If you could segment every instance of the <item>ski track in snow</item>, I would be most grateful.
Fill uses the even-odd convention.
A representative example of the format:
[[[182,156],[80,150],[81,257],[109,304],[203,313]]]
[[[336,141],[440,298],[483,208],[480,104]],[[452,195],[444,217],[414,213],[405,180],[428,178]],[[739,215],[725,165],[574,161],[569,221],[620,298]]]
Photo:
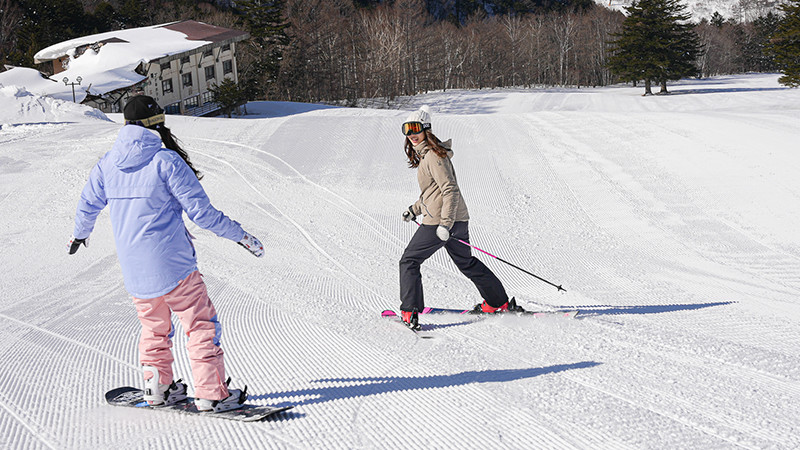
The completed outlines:
[[[245,423],[108,407],[101,398],[105,389],[140,383],[137,350],[139,323],[121,280],[107,211],[101,214],[88,248],[65,255],[75,204],[92,164],[113,144],[119,125],[94,123],[17,125],[0,129],[0,204],[7,210],[0,225],[6,245],[0,268],[6,276],[0,287],[0,352],[8,365],[0,382],[0,447],[7,448],[545,448],[549,449],[630,448],[800,448],[800,359],[796,347],[800,339],[800,246],[791,217],[800,211],[795,173],[800,161],[785,145],[798,140],[797,106],[797,91],[761,92],[756,103],[742,84],[763,82],[759,76],[722,79],[738,88],[728,91],[643,99],[637,89],[619,88],[542,93],[503,91],[432,93],[410,101],[434,104],[434,130],[441,139],[453,138],[455,171],[470,210],[471,243],[565,287],[565,294],[484,255],[479,255],[523,306],[531,308],[579,308],[578,319],[423,315],[426,339],[377,314],[398,307],[397,262],[416,225],[400,221],[400,213],[418,196],[417,175],[406,167],[398,127],[407,111],[324,109],[272,119],[235,120],[168,117],[169,124],[205,176],[203,183],[214,205],[264,242],[267,256],[259,259],[189,223],[206,283],[221,319],[227,370],[235,387],[248,386],[252,404],[296,405],[265,423]],[[428,305],[465,309],[480,301],[473,287],[441,251],[422,266]],[[174,318],[175,374],[191,382],[184,329]],[[601,112],[574,108],[585,100]],[[713,113],[714,94],[726,111]]]
[[[341,220],[352,219],[358,222],[365,231],[373,235],[378,240],[382,240],[391,246],[401,245],[399,238],[391,239],[386,236],[395,237],[377,221],[364,213],[349,201],[326,188],[309,180],[293,167],[273,154],[253,147],[240,145],[234,142],[203,139],[205,140],[231,146],[240,146],[275,159],[297,176],[304,183],[312,188],[310,194],[318,197],[344,215]],[[376,297],[381,297],[372,288],[362,283],[358,275],[350,271],[337,260],[325,251],[320,244],[315,241],[308,231],[288,214],[269,200],[269,196],[257,188],[252,180],[258,177],[251,175],[247,177],[238,170],[234,168],[236,172],[250,188],[260,196],[269,206],[298,230],[313,248],[342,271]],[[263,170],[277,178],[283,183],[291,182],[293,177],[281,174],[279,169],[253,163],[249,166]],[[199,154],[233,167],[230,162],[221,160],[195,150]],[[260,206],[255,205],[274,220],[278,219]]]

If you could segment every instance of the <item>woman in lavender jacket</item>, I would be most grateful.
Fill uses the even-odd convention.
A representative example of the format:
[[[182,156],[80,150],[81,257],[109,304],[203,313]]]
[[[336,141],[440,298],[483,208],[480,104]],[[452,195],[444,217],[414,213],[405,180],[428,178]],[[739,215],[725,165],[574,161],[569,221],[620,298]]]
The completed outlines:
[[[244,231],[240,225],[212,206],[199,180],[200,176],[165,124],[165,115],[155,100],[147,96],[135,96],[124,107],[125,124],[111,150],[105,154],[93,169],[81,195],[76,214],[74,231],[68,252],[73,255],[83,243],[85,247],[99,212],[108,205],[119,259],[126,288],[133,298],[142,327],[139,346],[145,381],[145,399],[152,405],[170,404],[186,398],[186,385],[173,380],[171,342],[173,330],[170,318],[171,310],[179,317],[189,337],[187,347],[190,358],[198,409],[215,412],[236,408],[246,400],[246,392],[228,389],[220,340],[221,327],[197,267],[195,249],[182,218],[183,211],[196,225],[238,243],[258,257],[263,255],[263,247],[257,239]]]

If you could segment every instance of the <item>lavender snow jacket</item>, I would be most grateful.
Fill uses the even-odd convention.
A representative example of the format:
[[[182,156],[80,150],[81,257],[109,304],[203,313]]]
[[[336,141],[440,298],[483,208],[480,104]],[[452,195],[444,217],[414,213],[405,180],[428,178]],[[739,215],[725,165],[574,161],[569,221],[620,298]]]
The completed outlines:
[[[88,237],[101,210],[108,204],[120,264],[127,290],[132,296],[145,299],[158,297],[171,291],[185,278],[197,269],[195,251],[182,217],[183,210],[195,224],[222,237],[238,242],[243,238],[244,232],[240,225],[213,207],[204,190],[191,169],[176,152],[163,148],[160,137],[153,131],[134,125],[125,125],[121,130],[111,150],[105,154],[93,169],[81,195],[75,218],[74,237],[80,239]]]

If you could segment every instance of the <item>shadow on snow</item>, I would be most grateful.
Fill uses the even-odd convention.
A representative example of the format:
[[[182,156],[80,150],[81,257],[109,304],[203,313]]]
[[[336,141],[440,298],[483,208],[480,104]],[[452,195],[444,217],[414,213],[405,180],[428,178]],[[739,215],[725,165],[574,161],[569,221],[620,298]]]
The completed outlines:
[[[556,307],[560,309],[578,309],[580,312],[578,317],[583,317],[604,315],[641,314],[655,314],[682,311],[689,311],[718,306],[723,306],[737,303],[732,301],[726,302],[719,302],[692,304],[647,305],[627,306],[605,305],[564,306]]]
[[[555,365],[537,368],[471,371],[447,375],[439,375],[412,377],[374,377],[352,378],[336,378],[315,380],[311,383],[326,383],[335,385],[309,388],[305,389],[250,396],[250,400],[266,400],[291,397],[300,397],[305,399],[294,401],[286,401],[277,406],[283,406],[291,404],[296,406],[315,404],[338,400],[371,396],[395,392],[454,387],[472,384],[508,382],[571,370],[591,368],[602,364],[594,361],[584,361],[576,363]]]

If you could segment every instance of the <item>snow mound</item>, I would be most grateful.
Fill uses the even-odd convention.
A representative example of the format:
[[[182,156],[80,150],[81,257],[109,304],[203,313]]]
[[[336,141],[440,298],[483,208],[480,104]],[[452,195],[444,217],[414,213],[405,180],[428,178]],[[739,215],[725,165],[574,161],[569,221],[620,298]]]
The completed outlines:
[[[97,120],[111,121],[103,112],[91,107],[49,97],[45,97],[33,94],[23,87],[13,85],[9,86],[0,86],[0,124],[14,125],[36,123],[83,122]]]
[[[767,15],[770,12],[776,12],[780,2],[776,0],[744,1],[742,0],[684,0],[681,2],[687,6],[687,11],[691,14],[693,21],[699,21],[703,19],[710,19],[714,13],[719,13],[723,18],[741,21],[751,21],[759,17]],[[632,0],[595,0],[595,3],[620,11],[625,12],[625,8],[631,6]]]
[[[320,104],[277,101],[251,101],[246,104],[247,114],[240,117],[245,118],[272,118],[283,117],[292,115],[305,113],[318,110],[340,108],[336,106]]]

